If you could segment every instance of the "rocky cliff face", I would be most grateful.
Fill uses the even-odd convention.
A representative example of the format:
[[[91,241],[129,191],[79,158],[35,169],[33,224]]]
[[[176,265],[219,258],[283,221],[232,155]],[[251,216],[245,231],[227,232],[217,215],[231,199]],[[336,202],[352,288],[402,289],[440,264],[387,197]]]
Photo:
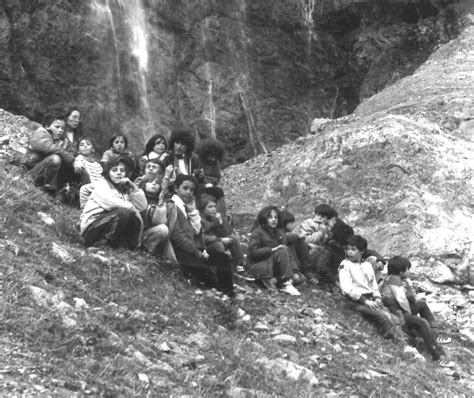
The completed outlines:
[[[459,38],[441,47],[414,75],[403,79],[362,103],[353,114],[322,125],[318,132],[279,149],[267,156],[262,155],[241,165],[231,167],[226,170],[225,185],[229,203],[237,214],[236,220],[249,220],[263,204],[285,205],[300,218],[310,217],[317,202],[332,203],[339,211],[342,218],[354,226],[357,232],[367,236],[371,245],[385,254],[448,255],[473,259],[471,244],[474,231],[472,222],[474,210],[474,150],[473,133],[474,105],[472,63],[474,59],[474,26],[469,25]],[[474,12],[471,5],[471,13],[465,18],[472,24]]]
[[[220,2],[211,0],[182,2],[173,0],[91,0],[80,2],[64,0],[4,0],[0,8],[0,108],[40,121],[47,110],[77,104],[84,110],[84,126],[95,136],[99,149],[104,149],[109,136],[118,131],[128,133],[134,150],[142,150],[144,140],[156,132],[168,134],[171,129],[182,126],[191,128],[201,135],[215,134],[224,141],[230,153],[229,161],[240,161],[306,134],[313,117],[335,118],[351,113],[360,101],[415,70],[438,43],[446,41],[456,34],[457,23],[450,8],[443,8],[433,1],[396,1],[372,2],[320,0],[260,1],[235,0]]]

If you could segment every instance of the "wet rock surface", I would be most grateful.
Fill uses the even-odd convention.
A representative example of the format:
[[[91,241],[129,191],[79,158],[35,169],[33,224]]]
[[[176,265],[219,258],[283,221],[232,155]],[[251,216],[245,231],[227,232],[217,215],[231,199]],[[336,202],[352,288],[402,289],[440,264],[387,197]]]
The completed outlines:
[[[173,0],[155,2],[94,0],[85,2],[57,1],[51,2],[6,1],[0,8],[0,24],[2,35],[0,50],[0,107],[40,122],[46,112],[76,104],[83,110],[85,131],[94,136],[100,151],[106,149],[109,136],[119,131],[129,134],[132,149],[142,151],[146,138],[157,132],[168,134],[171,129],[185,126],[202,135],[214,133],[224,141],[229,151],[228,162],[242,161],[263,150],[261,143],[270,149],[306,134],[314,117],[332,118],[350,114],[360,101],[414,71],[429,55],[434,47],[457,35],[458,20],[451,8],[446,9],[432,2],[426,2],[418,10],[408,2],[389,2],[380,7],[376,3],[353,1],[324,1],[319,8],[315,2],[292,0],[286,2],[233,0],[224,2],[207,1],[178,3]]]

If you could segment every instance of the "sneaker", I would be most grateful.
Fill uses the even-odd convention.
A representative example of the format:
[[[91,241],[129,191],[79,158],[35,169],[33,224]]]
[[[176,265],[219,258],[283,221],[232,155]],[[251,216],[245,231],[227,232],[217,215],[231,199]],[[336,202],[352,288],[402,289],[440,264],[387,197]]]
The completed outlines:
[[[439,344],[448,344],[452,342],[452,339],[449,337],[445,337],[439,336],[436,338],[436,342]]]
[[[455,365],[456,364],[452,361],[448,361],[441,359],[437,361],[436,360],[436,364],[441,367],[449,368],[453,368]]]
[[[287,280],[289,281],[284,282],[280,290],[282,290],[281,291],[293,296],[299,296],[300,294],[300,293],[293,285],[291,280]]]
[[[234,275],[236,277],[243,280],[247,281],[252,282],[256,280],[256,278],[250,277],[245,275],[245,274],[237,272],[235,272]]]

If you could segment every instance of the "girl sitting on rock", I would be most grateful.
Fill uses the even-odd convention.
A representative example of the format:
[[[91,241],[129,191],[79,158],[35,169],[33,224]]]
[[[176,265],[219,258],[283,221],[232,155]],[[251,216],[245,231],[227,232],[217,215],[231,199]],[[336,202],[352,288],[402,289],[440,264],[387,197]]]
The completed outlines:
[[[167,152],[168,146],[165,137],[159,134],[155,134],[146,142],[145,150],[138,160],[140,174],[144,174],[146,164],[149,160],[156,159],[160,160],[162,163],[166,164],[166,160],[169,155]]]
[[[22,159],[22,164],[31,170],[30,174],[35,185],[43,187],[45,191],[51,194],[56,194],[65,183],[69,182],[73,173],[72,167],[74,159],[74,150],[70,141],[64,135],[65,121],[60,115],[47,115],[44,120],[44,127],[41,127],[34,132],[30,138],[27,155]]]
[[[293,272],[292,261],[285,236],[284,232],[278,228],[279,220],[279,210],[274,206],[266,206],[259,213],[252,229],[248,249],[248,268],[246,276],[261,281],[268,290],[275,290],[275,285],[272,278],[277,278],[277,286],[282,291],[291,295],[300,295],[299,291],[292,285]]]
[[[215,283],[217,288],[230,296],[234,296],[232,274],[230,258],[225,254],[214,251],[210,253],[206,251],[201,232],[201,218],[197,209],[196,210],[194,193],[197,185],[196,179],[192,175],[180,174],[176,178],[173,187],[174,193],[168,206],[168,224],[170,232],[170,240],[176,259],[185,275],[194,275],[202,278],[204,282],[212,285]]]

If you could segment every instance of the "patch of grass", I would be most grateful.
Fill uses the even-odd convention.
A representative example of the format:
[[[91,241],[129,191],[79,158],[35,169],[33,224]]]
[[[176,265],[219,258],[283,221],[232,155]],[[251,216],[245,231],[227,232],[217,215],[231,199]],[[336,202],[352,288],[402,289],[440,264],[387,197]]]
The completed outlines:
[[[422,365],[409,358],[402,357],[396,346],[379,337],[372,326],[345,308],[340,296],[303,286],[301,298],[265,294],[253,285],[245,285],[235,301],[226,300],[210,291],[195,292],[199,286],[192,285],[176,268],[140,251],[102,249],[101,255],[109,259],[108,265],[101,262],[82,246],[76,227],[79,211],[52,203],[50,198],[13,175],[0,171],[3,183],[0,198],[3,258],[0,264],[0,328],[3,337],[0,346],[5,354],[0,354],[0,360],[25,371],[7,373],[12,384],[5,391],[19,391],[29,396],[41,386],[45,393],[64,395],[76,392],[115,396],[171,395],[218,396],[233,388],[241,388],[279,396],[309,396],[331,394],[371,396],[386,395],[459,395],[466,392],[465,375],[460,374],[461,381],[428,363]],[[312,387],[303,381],[291,381],[275,375],[256,362],[261,358],[283,358],[312,370],[320,383]],[[60,263],[50,252],[52,242],[62,245],[76,260],[71,264]],[[456,361],[461,365],[469,364],[473,356],[469,348],[456,341],[458,347]],[[31,292],[31,286],[43,289],[50,297],[47,305],[37,302]],[[296,337],[296,343],[282,344],[272,339],[277,331]],[[36,214],[40,210],[48,213],[57,222],[52,226],[45,226]],[[383,376],[365,379],[363,371],[368,368],[379,371]],[[255,330],[256,322],[267,323],[269,330]],[[240,307],[251,317],[244,322],[239,314]],[[68,316],[75,322],[73,328],[64,321]],[[319,310],[320,315],[314,316],[310,310]],[[169,346],[169,350],[163,349],[163,342]],[[77,305],[83,299],[86,306]]]

